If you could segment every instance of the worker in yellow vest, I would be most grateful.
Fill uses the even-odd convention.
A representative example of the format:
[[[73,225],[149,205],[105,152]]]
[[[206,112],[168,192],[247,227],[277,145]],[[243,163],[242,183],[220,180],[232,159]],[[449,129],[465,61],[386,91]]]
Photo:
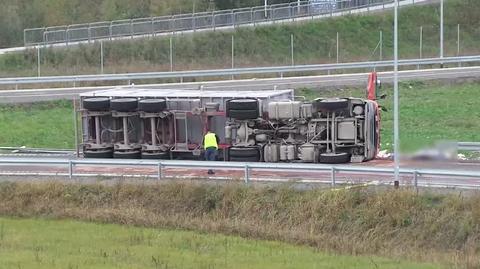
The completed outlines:
[[[215,161],[216,159],[217,154],[218,150],[219,139],[217,135],[209,130],[205,135],[204,138],[203,145],[204,143],[205,155],[205,159],[208,161]],[[216,173],[211,169],[209,169],[208,172],[209,176]]]

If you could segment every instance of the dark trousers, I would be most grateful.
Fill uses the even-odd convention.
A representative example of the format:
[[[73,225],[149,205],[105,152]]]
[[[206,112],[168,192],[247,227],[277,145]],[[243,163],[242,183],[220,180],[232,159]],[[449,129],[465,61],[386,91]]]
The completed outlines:
[[[211,148],[207,148],[205,152],[205,160],[210,161],[215,161],[216,159],[217,153],[217,149],[213,147],[209,147]],[[209,169],[208,172],[209,174],[213,174],[214,173],[212,169]]]

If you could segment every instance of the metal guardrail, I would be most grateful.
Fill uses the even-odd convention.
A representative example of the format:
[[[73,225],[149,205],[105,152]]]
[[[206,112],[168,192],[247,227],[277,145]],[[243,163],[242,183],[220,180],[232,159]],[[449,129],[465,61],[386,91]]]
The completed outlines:
[[[244,25],[253,25],[305,17],[312,17],[324,15],[333,16],[334,13],[350,11],[363,8],[369,10],[375,8],[385,8],[385,4],[391,4],[394,0],[363,0],[359,1],[345,0],[306,0],[290,3],[237,9],[157,17],[143,18],[91,23],[27,29],[24,30],[24,42],[25,46],[65,43],[100,40],[109,40],[121,37],[132,37],[142,35],[154,36],[163,33],[172,33],[186,31],[194,31],[204,29],[213,29],[225,27],[234,27]],[[403,0],[403,2],[408,1],[413,4],[423,0]]]
[[[165,178],[164,173],[165,169],[172,168],[188,168],[193,169],[197,168],[208,169],[235,169],[244,171],[243,179],[247,185],[252,181],[252,171],[256,170],[283,171],[318,172],[325,172],[330,174],[330,181],[315,180],[311,182],[326,183],[330,183],[332,187],[343,182],[337,180],[337,173],[354,173],[358,175],[384,175],[391,176],[394,172],[394,168],[378,168],[372,167],[336,165],[289,163],[253,163],[231,162],[184,161],[131,160],[97,159],[40,159],[18,158],[0,158],[0,165],[21,165],[44,166],[61,165],[68,169],[68,173],[64,174],[55,174],[65,176],[72,180],[75,177],[82,177],[86,174],[77,174],[74,167],[83,165],[98,166],[128,166],[149,167],[157,169],[157,175],[154,177],[160,180]],[[480,179],[480,171],[439,170],[433,169],[409,169],[401,168],[399,173],[403,176],[411,176],[412,180],[412,186],[417,187],[451,187],[471,189],[476,189],[480,188],[480,181],[478,184],[470,183],[459,183],[452,181],[448,183],[437,183],[428,181],[420,180],[419,176],[455,177]],[[276,181],[271,179],[266,179],[262,181]]]
[[[133,73],[115,74],[91,75],[59,76],[31,77],[0,78],[0,85],[40,84],[47,83],[62,83],[69,82],[73,83],[80,82],[109,81],[117,81],[124,80],[128,81],[144,79],[188,78],[213,77],[220,77],[240,75],[275,74],[281,74],[299,72],[325,71],[332,70],[365,69],[385,67],[389,67],[393,66],[393,61],[376,61],[332,64],[298,65],[288,66],[264,67],[239,68],[227,69],[205,70],[184,71],[164,72]],[[399,61],[399,66],[419,66],[441,64],[454,64],[480,62],[480,55],[474,56],[450,57],[440,58],[418,59],[408,59]]]
[[[480,153],[480,142],[458,142],[457,145],[458,150],[467,151],[479,151]]]

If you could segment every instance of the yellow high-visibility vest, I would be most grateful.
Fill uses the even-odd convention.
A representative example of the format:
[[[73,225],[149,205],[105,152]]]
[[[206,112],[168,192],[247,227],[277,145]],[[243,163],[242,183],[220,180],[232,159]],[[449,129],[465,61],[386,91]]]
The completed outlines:
[[[207,133],[204,138],[204,148],[206,149],[212,147],[216,147],[214,148],[218,149],[218,146],[215,133]]]

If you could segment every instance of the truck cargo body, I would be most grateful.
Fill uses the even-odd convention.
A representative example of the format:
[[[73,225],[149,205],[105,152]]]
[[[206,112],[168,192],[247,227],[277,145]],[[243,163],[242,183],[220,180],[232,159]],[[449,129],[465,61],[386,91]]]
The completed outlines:
[[[332,98],[309,101],[296,98],[293,90],[235,91],[144,89],[124,87],[81,94],[82,134],[82,144],[84,156],[88,158],[134,158],[157,159],[202,159],[204,134],[209,130],[217,134],[220,140],[219,151],[219,160],[255,162],[261,161],[270,162],[340,163],[353,161],[358,162],[371,160],[376,156],[379,144],[378,105],[374,101],[355,98]]]

